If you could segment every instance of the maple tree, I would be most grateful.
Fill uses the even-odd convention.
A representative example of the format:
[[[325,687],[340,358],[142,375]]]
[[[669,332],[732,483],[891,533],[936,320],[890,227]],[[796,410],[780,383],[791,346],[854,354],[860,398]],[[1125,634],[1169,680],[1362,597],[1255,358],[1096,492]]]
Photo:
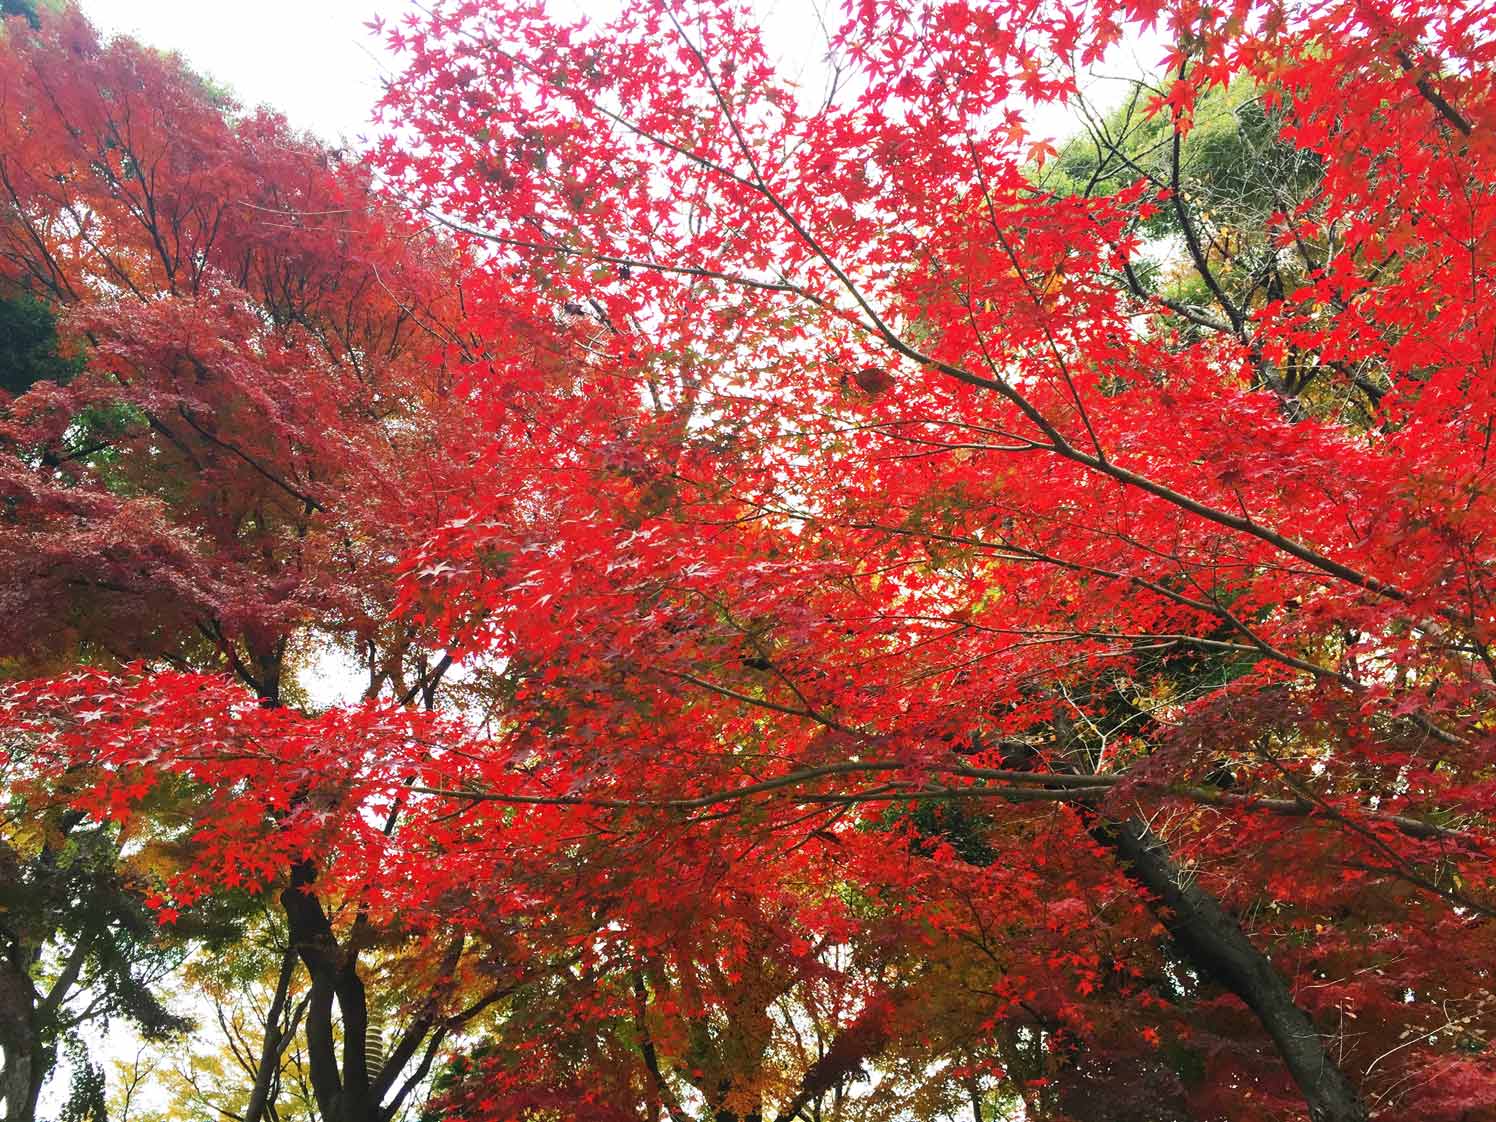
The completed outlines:
[[[820,103],[776,80],[748,14],[731,4],[635,10],[600,30],[551,24],[531,9],[449,4],[421,26],[390,33],[413,61],[388,105],[429,143],[386,152],[423,204],[516,262],[545,262],[541,295],[582,309],[596,386],[638,385],[645,415],[629,449],[573,417],[545,458],[577,464],[579,494],[515,533],[518,495],[439,537],[412,595],[461,642],[551,664],[536,677],[533,723],[580,713],[545,740],[560,790],[638,788],[642,771],[674,797],[766,779],[909,770],[920,793],[948,799],[952,778],[996,781],[965,797],[1071,802],[1072,844],[1094,841],[1161,905],[1157,915],[1196,974],[1237,995],[1259,1018],[1315,1117],[1364,1117],[1368,1101],[1342,1067],[1387,1070],[1378,1032],[1323,1047],[1313,1018],[1346,1005],[1352,959],[1372,972],[1408,938],[1336,913],[1399,906],[1442,946],[1479,944],[1485,844],[1462,823],[1488,778],[1480,713],[1488,676],[1481,561],[1484,240],[1488,235],[1489,13],[1479,7],[1169,10],[859,5],[832,46],[851,91]],[[1063,97],[1128,19],[1163,23],[1175,45],[1170,82],[1149,100],[1164,157],[1142,163],[1114,144],[1085,192],[1046,190],[1031,164],[1049,154],[1002,105]],[[1202,90],[1255,82],[1265,122],[1307,169],[1259,219],[1265,265],[1243,260],[1183,169]],[[1417,998],[1439,992],[1480,1016],[1479,951],[1467,972],[1442,955],[1426,977],[1355,997],[1388,1028],[1418,1024]],[[1151,289],[1131,265],[1159,212],[1193,282],[1193,293]],[[1396,1065],[1440,1063],[1478,1083],[1479,1059],[1435,1027],[1436,1061],[1392,1036]],[[1230,887],[1265,884],[1277,921],[1246,935]],[[1314,991],[1292,991],[1260,945],[1311,956]],[[1371,413],[1334,414],[1304,391],[1362,393]],[[1032,790],[1008,755],[1064,775]],[[1033,866],[1009,871],[1006,892],[1052,883]],[[1252,794],[1199,789],[1225,769]],[[840,784],[815,801],[879,797]],[[612,533],[595,491],[617,493]],[[1173,808],[1167,839],[1144,822]],[[785,815],[804,813],[806,797],[782,796]],[[1227,841],[1222,806],[1240,808]]]
[[[1491,481],[1496,14],[1480,3],[991,4],[867,0],[828,33],[828,90],[803,90],[776,73],[752,9],[724,0],[643,3],[602,24],[560,22],[533,4],[445,0],[385,33],[407,66],[381,107],[392,132],[374,157],[407,209],[264,115],[234,119],[182,67],[125,44],[100,50],[77,15],[6,33],[0,182],[14,203],[2,256],[16,292],[58,306],[69,359],[25,302],[14,309],[52,365],[7,406],[5,560],[22,658],[0,704],[11,798],[30,813],[71,814],[171,854],[141,881],[166,928],[231,897],[267,900],[288,925],[279,1003],[304,971],[307,1081],[322,1118],[386,1121],[421,1092],[449,1117],[776,1120],[955,1115],[1049,1118],[1487,1118],[1496,1107],[1492,991]],[[1080,100],[1080,75],[1142,29],[1166,42],[1166,70],[1060,146],[1024,128],[1030,106]],[[366,703],[316,712],[288,688],[287,663],[301,633],[335,637],[370,669]],[[471,669],[461,709],[443,712],[434,689],[454,663]],[[66,622],[29,644],[19,624],[62,607]],[[70,50],[96,71],[59,84],[53,61]],[[255,1072],[279,1071],[281,1008]],[[371,1049],[382,1005],[402,1027]]]
[[[442,488],[446,425],[460,424],[436,334],[458,299],[455,254],[375,193],[368,170],[292,130],[271,112],[242,113],[181,62],[122,39],[103,45],[78,11],[66,8],[31,22],[10,21],[0,42],[0,184],[9,203],[0,233],[0,276],[11,333],[0,443],[5,509],[0,545],[6,572],[6,667],[13,676],[64,670],[77,661],[120,667],[146,657],[156,667],[230,673],[270,710],[302,699],[291,671],[296,659],[337,644],[368,665],[368,693],[427,705],[447,665],[419,629],[390,619],[395,559],[423,518],[440,518],[440,496],[406,504],[407,487]],[[149,1034],[182,1028],[130,974],[117,946],[142,939],[138,914],[163,905],[155,887],[190,853],[195,828],[220,809],[198,789],[163,789],[146,773],[101,800],[84,798],[76,767],[41,776],[26,745],[7,745],[6,892],[39,907],[8,911],[6,998],[16,1033],[3,1042],[6,1118],[30,1118],[67,1021],[61,1003],[72,988],[133,986],[126,999],[78,1004],[88,1018],[124,1010]],[[202,942],[205,919],[242,920],[254,880],[229,874],[197,908],[160,912],[159,952],[179,957]],[[246,1115],[263,1117],[286,1036],[271,1017]],[[89,876],[99,882],[86,906],[47,902],[51,880],[76,893]]]

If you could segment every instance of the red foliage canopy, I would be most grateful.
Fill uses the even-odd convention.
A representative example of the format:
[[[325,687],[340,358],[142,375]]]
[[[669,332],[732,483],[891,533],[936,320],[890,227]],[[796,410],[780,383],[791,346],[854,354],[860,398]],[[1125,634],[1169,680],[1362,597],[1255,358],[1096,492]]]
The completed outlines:
[[[443,432],[454,463],[438,503],[403,516],[398,615],[504,683],[485,726],[370,707],[311,716],[253,708],[221,684],[152,667],[15,686],[3,712],[45,792],[125,822],[151,785],[184,779],[204,791],[196,860],[163,899],[315,869],[317,890],[359,902],[359,916],[470,936],[515,1000],[451,1079],[459,1117],[792,1118],[876,1062],[890,1112],[935,1077],[977,1095],[1001,1072],[1033,1117],[1148,1117],[1477,1118],[1496,1107],[1490,1000],[1493,948],[1493,480],[1488,464],[1496,362],[1496,15],[1487,4],[1238,4],[857,3],[830,41],[834,87],[823,101],[777,75],[750,13],[734,2],[642,3],[604,26],[556,23],[533,4],[451,1],[387,34],[409,65],[387,96],[383,167],[477,264],[443,355],[461,365],[477,433]],[[216,311],[234,353],[258,334],[225,287],[198,295],[187,252],[135,247],[163,298],[117,344],[109,315],[87,320],[110,393],[239,450],[234,478],[305,517],[351,508],[314,459],[354,485],[400,468],[351,436],[349,396],[298,380],[297,328],[252,348],[255,382],[176,327],[183,290]],[[1021,106],[1076,96],[1078,71],[1143,26],[1168,38],[1170,77],[1122,137],[1097,122],[1078,156],[1025,131]],[[1246,88],[1264,124],[1262,159],[1297,160],[1229,216],[1213,215],[1196,153],[1212,104]],[[787,994],[821,1019],[821,1048],[789,1059]],[[199,355],[237,394],[197,402],[183,373]],[[109,509],[44,506],[119,547]],[[69,246],[102,285],[124,285],[85,240]],[[48,389],[15,403],[11,423],[43,424]]]

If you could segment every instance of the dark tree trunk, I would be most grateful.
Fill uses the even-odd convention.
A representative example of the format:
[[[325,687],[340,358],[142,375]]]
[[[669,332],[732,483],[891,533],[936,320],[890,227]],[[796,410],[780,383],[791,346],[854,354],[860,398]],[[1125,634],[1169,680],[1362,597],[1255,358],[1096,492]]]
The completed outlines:
[[[273,1095],[284,1049],[294,1028],[294,1021],[287,1020],[283,1023],[288,1005],[290,985],[293,977],[297,958],[294,947],[288,947],[284,956],[275,992],[266,1019],[266,1026],[254,1082],[242,1122],[261,1122],[273,1105]]]
[[[1305,1099],[1313,1122],[1366,1122],[1369,1113],[1361,1097],[1326,1049],[1325,1042],[1308,1014],[1297,1005],[1287,984],[1264,954],[1257,949],[1225,908],[1172,861],[1166,845],[1138,818],[1118,822],[1095,818],[1089,828],[1093,837],[1117,854],[1127,875],[1151,894],[1160,920],[1190,964],[1240,998],[1252,1010],[1267,1031]]]
[[[308,971],[310,986],[306,1023],[309,1074],[322,1122],[381,1122],[377,1103],[370,1100],[364,1050],[367,1027],[367,1013],[363,985],[358,976],[354,956],[339,945],[323,907],[312,889],[316,874],[313,864],[303,860],[294,866],[290,883],[281,896],[293,947]],[[341,1014],[343,1041],[341,1063],[334,1026],[334,1002]]]
[[[36,1017],[36,992],[28,974],[7,962],[0,976],[0,1049],[4,1054],[0,1070],[0,1103],[4,1108],[7,1122],[35,1122],[37,1104],[43,1080],[49,1066]]]

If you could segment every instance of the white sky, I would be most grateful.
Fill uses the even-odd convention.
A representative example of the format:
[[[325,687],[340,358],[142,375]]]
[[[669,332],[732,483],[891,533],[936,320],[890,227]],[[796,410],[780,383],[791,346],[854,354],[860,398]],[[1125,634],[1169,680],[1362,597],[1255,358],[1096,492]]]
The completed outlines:
[[[106,34],[128,34],[149,45],[179,51],[195,69],[230,87],[245,106],[268,104],[284,113],[293,125],[313,131],[330,141],[353,141],[369,131],[372,107],[381,93],[381,79],[390,74],[394,62],[364,25],[377,13],[391,23],[412,9],[411,0],[204,0],[80,0],[83,11]],[[810,54],[821,41],[811,0],[760,0],[759,5],[771,50],[790,56]],[[585,12],[604,17],[618,6],[619,0],[553,0],[551,7],[571,14]],[[1069,133],[1065,109],[1051,106],[1029,122],[1040,131]],[[789,68],[818,86],[818,58],[789,57]],[[1118,69],[1134,72],[1149,70],[1160,52],[1154,46]],[[836,12],[838,4],[821,0],[819,6]]]
[[[390,70],[390,60],[364,25],[375,13],[389,19],[409,10],[405,0],[254,0],[248,3],[225,0],[81,0],[82,11],[106,34],[128,34],[151,46],[179,51],[193,68],[232,88],[239,100],[249,106],[268,104],[283,112],[295,126],[316,132],[328,140],[352,140],[367,130],[373,105],[380,94],[380,78]]]
[[[365,26],[376,13],[391,24],[413,9],[410,0],[258,0],[249,4],[217,0],[81,0],[82,10],[104,34],[128,34],[151,46],[178,51],[196,70],[228,86],[245,106],[270,105],[284,113],[293,125],[311,130],[330,141],[354,140],[369,128],[372,106],[381,93],[380,80],[391,72],[393,61]],[[804,52],[820,41],[812,0],[759,0],[768,34],[786,54]],[[603,19],[618,9],[620,0],[552,0],[550,7],[569,16],[586,13]],[[802,59],[792,69],[816,69],[817,59]],[[837,7],[821,0],[820,7]]]

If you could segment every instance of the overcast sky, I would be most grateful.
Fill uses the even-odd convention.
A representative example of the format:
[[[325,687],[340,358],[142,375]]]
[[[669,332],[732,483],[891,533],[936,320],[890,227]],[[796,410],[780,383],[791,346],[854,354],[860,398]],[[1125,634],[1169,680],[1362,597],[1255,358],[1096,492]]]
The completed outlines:
[[[83,11],[105,34],[128,34],[152,46],[179,51],[194,68],[231,87],[245,105],[269,104],[284,113],[294,125],[312,130],[329,140],[351,140],[368,129],[371,109],[394,62],[365,26],[376,13],[391,22],[412,10],[410,0],[257,0],[251,3],[232,3],[227,0],[80,0]],[[812,0],[758,0],[771,50],[785,55],[808,54],[820,40]],[[550,8],[570,14],[588,13],[602,17],[618,9],[619,0],[553,0]],[[792,59],[794,71],[818,70],[818,58]]]
[[[196,69],[231,87],[241,101],[249,105],[268,104],[285,113],[294,125],[315,131],[328,140],[352,139],[367,129],[371,110],[390,62],[364,25],[376,12],[389,18],[407,10],[405,0],[255,0],[248,4],[223,0],[82,0],[82,10],[103,32],[129,34],[150,45],[179,51]]]
[[[103,32],[129,34],[150,45],[180,52],[194,68],[231,87],[245,105],[269,104],[285,114],[294,125],[314,131],[329,141],[351,141],[369,131],[371,111],[394,62],[364,25],[377,13],[392,21],[410,10],[410,0],[257,0],[247,3],[224,0],[81,0],[82,9]],[[820,40],[810,0],[759,0],[770,52],[784,57],[812,53]],[[1050,107],[1029,119],[1036,132],[1069,133],[1066,110]],[[619,0],[560,0],[552,6],[571,12],[589,11],[601,15],[615,9]],[[791,68],[816,86],[819,58],[790,58]],[[1144,50],[1121,70],[1150,70],[1159,49]],[[1114,100],[1110,90],[1091,90],[1104,102]]]

